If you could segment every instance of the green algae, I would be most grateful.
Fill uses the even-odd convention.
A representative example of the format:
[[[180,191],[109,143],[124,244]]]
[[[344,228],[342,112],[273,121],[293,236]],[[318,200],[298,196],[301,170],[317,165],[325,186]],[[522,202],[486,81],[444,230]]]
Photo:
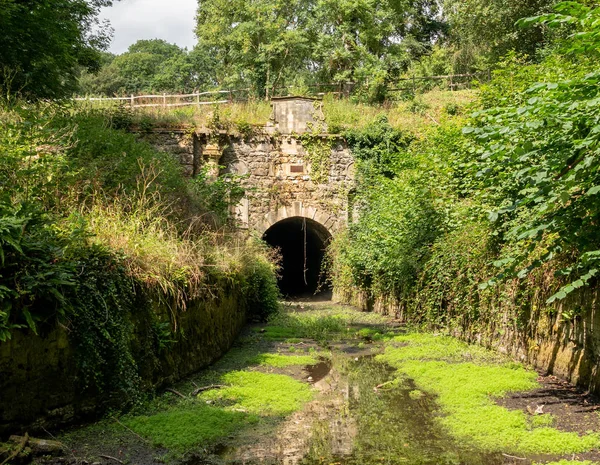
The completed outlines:
[[[313,365],[319,363],[319,359],[311,355],[287,355],[267,353],[262,353],[250,359],[249,364],[274,367],[279,367],[279,368],[291,366],[296,366]]]
[[[150,440],[154,446],[167,448],[173,451],[182,452],[208,446],[220,438],[224,437],[258,421],[258,417],[255,415],[218,408],[202,403],[180,405],[165,411],[150,415],[139,416],[124,420],[124,424],[140,435]]]
[[[242,411],[266,416],[273,415],[283,416],[291,413],[299,409],[307,402],[313,399],[313,393],[310,386],[285,375],[269,374],[253,371],[236,371],[227,373],[222,377],[222,381],[228,385],[224,388],[207,391],[199,395],[199,400],[210,401],[222,404],[227,411]]]
[[[582,436],[576,433],[562,432],[547,425],[552,418],[531,421],[524,412],[507,409],[495,404],[494,400],[511,392],[529,391],[538,387],[537,374],[515,363],[508,363],[500,357],[479,347],[471,346],[451,338],[422,334],[412,334],[394,338],[377,360],[387,363],[415,381],[418,387],[437,395],[437,400],[445,416],[438,420],[458,440],[472,443],[485,450],[506,452],[560,454],[588,451],[600,445],[600,435],[594,433]],[[399,343],[407,345],[394,348]]]

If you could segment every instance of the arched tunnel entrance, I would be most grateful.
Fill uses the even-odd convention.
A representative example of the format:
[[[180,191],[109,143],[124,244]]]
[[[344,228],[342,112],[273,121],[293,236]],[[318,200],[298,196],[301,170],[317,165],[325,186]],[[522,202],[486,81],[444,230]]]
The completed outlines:
[[[281,266],[279,282],[280,290],[284,296],[296,298],[301,297],[308,297],[316,295],[323,298],[328,298],[332,294],[324,280],[325,250],[331,238],[329,231],[321,224],[313,220],[302,217],[292,217],[278,222],[273,225],[264,233],[263,238],[269,245],[279,250],[281,255]]]

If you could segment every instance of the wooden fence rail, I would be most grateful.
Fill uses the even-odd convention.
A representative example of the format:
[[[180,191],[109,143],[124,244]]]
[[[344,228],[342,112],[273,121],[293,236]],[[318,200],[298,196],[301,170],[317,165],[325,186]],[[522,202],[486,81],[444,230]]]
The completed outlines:
[[[131,95],[127,97],[78,97],[73,100],[80,101],[97,102],[108,101],[128,103],[129,108],[161,108],[210,105],[230,103],[236,101],[247,101],[250,89],[236,89],[234,90],[223,90],[182,94],[163,94]],[[415,76],[397,79],[398,82],[408,82],[407,87],[387,88],[388,92],[410,91],[416,94],[419,90],[418,82],[429,81],[447,81],[447,87],[451,90],[456,90],[462,86],[469,87],[472,79],[491,80],[491,73],[487,71],[478,73],[447,75],[423,76]],[[315,84],[306,86],[310,89],[315,89],[311,94],[315,96],[322,96],[326,94],[333,94],[339,97],[348,97],[352,94],[356,84],[352,82],[345,83],[331,83]],[[271,88],[270,96],[277,96],[289,95],[289,91],[295,87],[289,86]],[[325,92],[324,88],[331,88],[335,90]],[[239,97],[240,93],[245,94],[246,98]],[[207,99],[210,95],[213,99]],[[222,98],[227,95],[227,99]]]

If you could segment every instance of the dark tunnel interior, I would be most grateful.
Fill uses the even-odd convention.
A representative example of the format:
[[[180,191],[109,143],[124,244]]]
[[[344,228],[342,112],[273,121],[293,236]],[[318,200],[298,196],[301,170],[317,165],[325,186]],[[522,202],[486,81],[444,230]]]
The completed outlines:
[[[281,266],[279,282],[280,290],[284,296],[294,298],[308,298],[312,296],[317,296],[321,298],[329,298],[332,292],[323,282],[323,273],[325,250],[331,238],[330,234],[324,226],[313,220],[301,217],[293,217],[278,222],[272,226],[264,233],[263,238],[269,245],[279,250],[281,257]]]

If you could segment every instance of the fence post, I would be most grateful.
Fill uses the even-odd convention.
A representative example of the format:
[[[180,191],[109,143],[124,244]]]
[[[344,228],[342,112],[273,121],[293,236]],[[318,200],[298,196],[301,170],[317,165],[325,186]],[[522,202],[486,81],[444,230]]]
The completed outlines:
[[[196,101],[198,108],[200,105],[200,93],[198,92],[196,96]]]
[[[416,81],[414,73],[412,76],[412,81],[413,93],[416,97]]]
[[[166,108],[166,93],[163,93],[163,108]]]
[[[130,103],[131,109],[134,109],[134,104],[135,106],[134,99],[134,94],[131,94],[130,99]]]

